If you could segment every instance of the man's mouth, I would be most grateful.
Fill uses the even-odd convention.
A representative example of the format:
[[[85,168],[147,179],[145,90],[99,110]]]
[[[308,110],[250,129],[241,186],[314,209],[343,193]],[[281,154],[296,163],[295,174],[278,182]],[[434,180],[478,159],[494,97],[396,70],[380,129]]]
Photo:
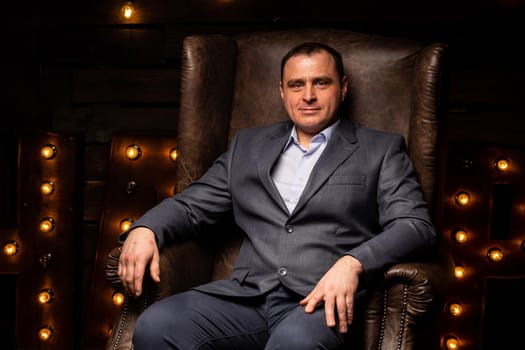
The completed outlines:
[[[314,114],[318,112],[321,109],[317,107],[313,107],[311,108],[299,108],[300,112],[304,114]]]

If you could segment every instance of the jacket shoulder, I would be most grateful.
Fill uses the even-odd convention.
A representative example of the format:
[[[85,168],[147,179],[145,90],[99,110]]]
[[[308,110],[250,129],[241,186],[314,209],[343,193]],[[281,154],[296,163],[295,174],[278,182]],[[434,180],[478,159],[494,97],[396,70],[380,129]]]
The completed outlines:
[[[361,124],[356,124],[355,129],[356,135],[359,141],[382,142],[390,143],[393,142],[401,142],[405,143],[406,141],[404,137],[400,133],[389,131],[382,130],[365,126]]]
[[[281,135],[286,132],[291,132],[291,121],[284,121],[282,122],[278,122],[266,125],[262,125],[240,129],[236,134],[237,137],[270,137],[274,135]]]

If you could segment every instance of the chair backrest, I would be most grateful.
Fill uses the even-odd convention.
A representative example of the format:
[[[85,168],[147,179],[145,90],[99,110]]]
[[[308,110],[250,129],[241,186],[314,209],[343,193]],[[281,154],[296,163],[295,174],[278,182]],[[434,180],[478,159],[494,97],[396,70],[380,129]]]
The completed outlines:
[[[177,176],[177,191],[181,190],[201,175],[224,150],[234,133],[241,128],[265,124],[287,119],[279,92],[281,58],[292,47],[302,42],[311,41],[323,42],[337,49],[342,55],[349,82],[349,103],[344,106],[344,114],[356,121],[373,128],[397,132],[403,135],[429,205],[433,206],[437,158],[436,147],[439,125],[438,121],[442,64],[446,47],[443,43],[423,44],[410,40],[372,35],[337,29],[316,28],[247,33],[235,36],[210,35],[192,36],[186,38],[183,43],[181,82],[181,101],[178,131],[178,139],[180,154]]]

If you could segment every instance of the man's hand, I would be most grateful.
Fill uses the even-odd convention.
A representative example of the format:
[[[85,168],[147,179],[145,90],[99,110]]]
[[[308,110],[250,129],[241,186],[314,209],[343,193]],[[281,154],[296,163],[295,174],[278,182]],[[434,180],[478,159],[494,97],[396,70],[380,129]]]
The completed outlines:
[[[149,264],[150,275],[155,282],[160,282],[159,251],[155,239],[155,235],[150,229],[143,227],[138,227],[130,231],[123,245],[119,260],[118,273],[126,291],[132,295],[141,296],[143,280],[146,268]]]
[[[305,313],[312,313],[318,304],[324,301],[325,315],[328,327],[335,327],[336,323],[335,312],[339,321],[339,329],[341,333],[346,333],[348,329],[348,325],[352,324],[354,313],[354,298],[358,287],[359,277],[362,272],[362,266],[360,262],[352,256],[346,255],[339,259],[325,274],[320,280],[310,294],[300,301],[301,305],[305,306]]]

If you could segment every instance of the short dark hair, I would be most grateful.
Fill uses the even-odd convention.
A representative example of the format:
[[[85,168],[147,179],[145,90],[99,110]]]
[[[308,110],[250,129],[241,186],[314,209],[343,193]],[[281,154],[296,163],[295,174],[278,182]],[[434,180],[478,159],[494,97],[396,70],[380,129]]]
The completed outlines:
[[[334,58],[336,67],[336,70],[341,82],[345,74],[343,63],[341,55],[338,51],[331,47],[325,44],[314,42],[305,42],[294,47],[289,51],[286,54],[281,61],[281,81],[282,79],[285,65],[287,61],[291,58],[295,56],[301,55],[305,55],[309,56],[315,53],[318,53],[324,51]]]

